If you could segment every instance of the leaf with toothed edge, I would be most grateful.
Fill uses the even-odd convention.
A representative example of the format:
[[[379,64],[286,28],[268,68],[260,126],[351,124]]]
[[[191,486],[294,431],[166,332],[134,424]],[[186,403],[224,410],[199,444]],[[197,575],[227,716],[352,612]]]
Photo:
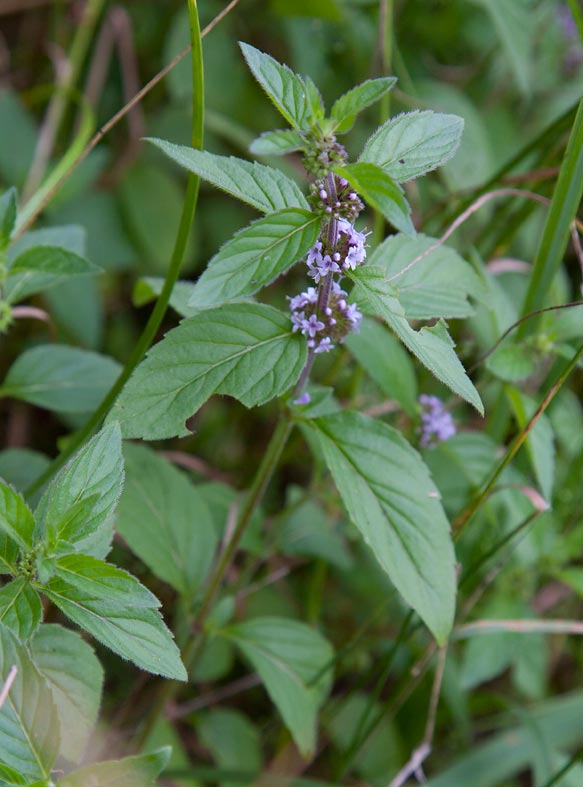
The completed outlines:
[[[385,271],[381,267],[368,265],[348,274],[355,285],[355,295],[359,302],[361,309],[382,318],[396,334],[410,351],[414,355],[442,382],[458,395],[471,404],[483,415],[484,410],[480,396],[465,371],[454,349],[455,345],[449,334],[445,325],[440,319],[432,328],[423,327],[417,331],[412,328],[406,318],[404,310],[398,299],[398,292],[387,280]]]
[[[148,141],[157,147],[176,163],[218,188],[228,193],[264,213],[269,213],[287,208],[295,208],[308,209],[308,204],[298,185],[280,170],[261,164],[234,157],[223,156],[181,145],[177,145],[160,139],[149,138]],[[294,134],[297,132],[276,132],[282,134]]]
[[[201,309],[215,306],[253,294],[280,276],[303,257],[316,242],[320,229],[320,218],[308,211],[289,209],[273,213],[252,223],[238,233],[219,250],[197,282],[190,298],[188,306]]]
[[[157,439],[190,434],[184,423],[215,393],[232,396],[248,407],[257,406],[285,393],[298,379],[307,359],[306,338],[291,332],[291,322],[288,315],[270,306],[247,303],[234,303],[202,312],[183,321],[150,350],[145,360],[139,365],[126,385],[111,412],[111,417],[120,421],[124,436]]]

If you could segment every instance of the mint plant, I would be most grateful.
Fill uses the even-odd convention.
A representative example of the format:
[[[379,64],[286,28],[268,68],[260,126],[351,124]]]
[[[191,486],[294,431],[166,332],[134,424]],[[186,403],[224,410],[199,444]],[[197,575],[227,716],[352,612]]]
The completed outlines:
[[[439,239],[418,232],[405,185],[450,162],[459,147],[465,122],[458,115],[418,109],[388,118],[366,138],[355,161],[341,141],[367,109],[387,100],[396,78],[367,79],[326,107],[316,83],[246,43],[240,44],[242,60],[288,127],[264,132],[251,143],[250,152],[268,164],[202,150],[204,84],[196,2],[188,0],[194,85],[192,145],[148,137],[149,151],[189,172],[184,206],[166,279],[143,275],[134,288],[135,304],[158,300],[124,367],[108,355],[68,343],[66,330],[49,343],[34,336],[6,365],[0,395],[55,413],[70,431],[56,460],[19,448],[0,456],[0,666],[0,787],[152,786],[169,765],[168,779],[253,783],[277,777],[279,757],[264,767],[260,736],[265,735],[299,772],[330,746],[329,783],[342,783],[349,771],[371,784],[389,784],[388,742],[400,739],[392,719],[438,654],[423,740],[389,786],[398,787],[419,770],[430,751],[442,682],[455,719],[467,716],[464,691],[510,667],[518,691],[543,694],[533,677],[544,656],[544,621],[529,620],[530,609],[515,593],[535,552],[544,555],[556,532],[531,534],[529,527],[550,505],[555,481],[555,433],[574,466],[581,450],[571,424],[581,422],[580,406],[566,389],[548,418],[546,412],[583,353],[571,346],[581,327],[575,308],[560,316],[541,299],[560,261],[551,251],[568,233],[572,217],[555,199],[525,300],[544,327],[530,330],[513,299],[483,266],[478,242],[471,244],[471,263],[444,241],[466,216],[464,212]],[[82,228],[62,223],[30,229],[31,222],[51,197],[63,167],[57,167],[21,207],[15,187],[0,196],[0,333],[10,337],[18,317],[39,318],[53,327],[50,314],[22,301],[47,293],[104,273],[87,258]],[[176,281],[197,201],[199,178],[260,214],[223,243],[197,279]],[[467,648],[453,643],[485,632],[467,617],[500,569],[492,559],[525,532],[529,537],[501,596],[485,602],[493,644],[472,638]],[[237,454],[240,476],[218,470],[192,454],[211,432],[213,451]],[[519,619],[534,636],[536,664],[517,654],[502,635]],[[577,529],[547,572],[577,587],[577,567],[561,568],[578,557]],[[484,373],[477,388],[460,360],[447,320],[467,320],[464,331],[451,332]],[[97,725],[104,684],[103,660],[119,697],[105,699],[103,716],[112,724],[104,743]],[[219,766],[211,774],[184,754],[192,735]],[[263,591],[295,570],[289,595],[256,602]],[[254,722],[235,705],[219,704],[251,688]],[[538,395],[542,363],[558,365],[555,381],[543,397]],[[558,191],[575,211],[572,172],[562,168]],[[348,597],[356,609],[354,632],[335,627]],[[168,303],[183,318],[154,342]],[[290,167],[272,167],[273,157],[290,155],[303,167],[301,183]],[[359,395],[363,379],[386,399],[373,407]],[[575,122],[568,160],[581,154],[581,123]],[[494,417],[482,432],[483,397]],[[229,398],[262,412],[243,416]],[[389,704],[384,696],[387,679],[397,675]],[[340,579],[328,588],[325,574],[331,567]],[[369,649],[359,649],[360,640],[372,636]]]

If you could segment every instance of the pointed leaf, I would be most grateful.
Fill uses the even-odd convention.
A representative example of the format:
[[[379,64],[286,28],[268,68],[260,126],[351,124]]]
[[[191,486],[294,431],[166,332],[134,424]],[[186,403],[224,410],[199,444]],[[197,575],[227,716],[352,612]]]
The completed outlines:
[[[455,558],[449,527],[438,493],[420,456],[394,428],[354,412],[344,412],[307,422],[306,426],[315,430],[326,461],[346,508],[379,562],[408,604],[414,608],[441,644],[446,640],[453,622],[456,595]]]
[[[259,617],[229,628],[221,633],[232,639],[258,673],[268,692],[303,755],[308,756],[315,751],[317,712],[329,692],[332,676],[330,668],[333,657],[333,648],[317,631],[302,623],[288,619],[272,617]]]
[[[435,244],[436,239],[419,233],[414,239],[399,235],[391,236],[376,248],[367,261],[367,265],[382,267],[388,280],[396,276],[393,282],[399,293],[399,299],[408,319],[461,318],[473,315],[474,309],[467,297],[483,298],[487,287],[472,267],[452,248],[441,245],[406,271],[407,266]]]
[[[28,640],[37,628],[42,618],[42,605],[39,595],[24,578],[19,578],[0,588],[0,622],[15,633],[16,637],[21,641]]]
[[[0,389],[0,395],[13,397],[56,412],[77,413],[91,412],[98,406],[119,375],[122,367],[110,357],[79,348],[52,344],[36,346],[22,353],[10,368],[3,384]]]
[[[83,550],[84,540],[92,537],[103,527],[107,527],[107,521],[114,510],[123,485],[123,460],[121,452],[121,436],[119,427],[115,422],[104,428],[82,448],[51,482],[42,497],[37,510],[37,516],[40,532],[54,544],[60,541],[72,542],[79,551]],[[72,511],[77,514],[79,504],[84,516],[71,516]]]
[[[397,81],[395,77],[383,77],[368,80],[350,90],[338,99],[331,108],[330,118],[335,121],[337,133],[344,133],[352,127],[356,115],[382,98],[394,85]]]
[[[253,294],[282,274],[302,258],[316,242],[320,229],[320,219],[311,212],[297,209],[290,209],[276,212],[254,222],[236,234],[214,257],[196,284],[189,302],[189,306],[202,309]]]
[[[368,265],[349,275],[355,283],[355,294],[358,299],[362,298],[361,307],[370,309],[372,313],[382,318],[394,331],[405,345],[438,379],[471,404],[483,415],[483,406],[479,394],[468,377],[454,350],[454,344],[442,320],[430,328],[424,327],[417,332],[410,326],[405,316],[404,310],[397,297],[395,288],[387,281],[383,269]]]
[[[26,651],[18,642],[10,630],[0,623],[0,685],[4,685],[13,666],[17,668],[16,677],[0,710],[0,757],[3,764],[30,778],[48,779],[59,749],[59,724],[50,688],[36,669]]]
[[[195,598],[212,564],[217,544],[217,536],[209,510],[202,497],[186,475],[161,456],[146,447],[129,444],[125,447],[126,479],[117,514],[116,527],[131,548],[157,576],[168,582],[180,593],[190,600]]]
[[[7,284],[8,297],[11,302],[27,297],[36,292],[40,292],[74,276],[96,275],[102,271],[101,267],[95,265],[79,255],[57,246],[37,246],[24,251],[11,263],[9,270],[9,280]]]
[[[152,349],[130,379],[112,411],[112,417],[119,419],[125,436],[158,439],[189,434],[184,422],[215,393],[232,396],[248,407],[256,406],[284,393],[296,382],[306,362],[307,352],[305,339],[290,331],[291,325],[288,316],[270,306],[241,303],[210,310],[185,320]]]
[[[19,545],[25,552],[33,547],[35,524],[34,517],[23,497],[10,486],[0,480],[0,528],[8,537]],[[6,545],[4,554],[11,555],[13,551]]]
[[[54,624],[45,624],[39,628],[30,644],[31,657],[40,674],[47,680],[52,692],[60,722],[61,736],[61,753],[70,762],[79,762],[83,756],[89,739],[97,720],[103,683],[103,669],[92,648],[78,633]]]
[[[305,149],[306,143],[304,137],[298,132],[292,129],[264,132],[252,142],[249,148],[250,152],[256,155],[281,155],[290,153]],[[298,207],[303,207],[303,205],[298,205]]]
[[[379,166],[397,182],[404,182],[424,174],[447,162],[455,153],[459,144],[464,124],[463,119],[457,116],[426,111],[414,111],[399,115],[387,121],[367,141],[359,159]]]
[[[245,43],[240,42],[241,50],[250,69],[256,79],[283,116],[295,129],[304,129],[306,117],[308,113],[308,104],[305,85],[301,77],[286,66],[279,63],[270,56]]]
[[[161,150],[176,163],[222,190],[262,212],[267,213],[282,209],[295,207],[305,209],[309,206],[298,185],[279,170],[265,165],[233,157],[222,156],[157,139],[150,138],[149,141]],[[294,134],[292,131],[278,133]]]
[[[166,765],[170,757],[170,747],[165,747],[149,754],[125,758],[121,760],[106,761],[86,766],[68,775],[59,781],[58,787],[154,787],[155,781]]]
[[[388,174],[379,167],[373,164],[360,162],[337,168],[336,172],[348,180],[360,194],[364,200],[377,210],[381,212],[388,221],[399,230],[410,236],[415,236],[415,229],[410,217],[411,209],[401,189]]]
[[[171,633],[166,627],[158,611],[152,607],[159,603],[133,576],[113,567],[101,568],[95,565],[100,562],[81,556],[71,556],[58,561],[56,574],[43,588],[43,592],[72,620],[106,646],[143,669],[173,679],[186,680],[186,673]]]

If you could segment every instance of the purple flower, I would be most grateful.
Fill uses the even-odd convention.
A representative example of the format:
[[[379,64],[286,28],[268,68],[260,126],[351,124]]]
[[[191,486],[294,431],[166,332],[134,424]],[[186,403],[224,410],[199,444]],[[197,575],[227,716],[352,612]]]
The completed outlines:
[[[304,405],[309,404],[311,400],[311,395],[307,392],[302,393],[297,399],[293,400],[293,403],[297,405]]]
[[[420,445],[423,447],[434,447],[437,443],[442,442],[447,440],[456,434],[456,429],[455,424],[451,415],[446,409],[444,404],[439,397],[423,394],[418,398],[422,408],[421,421],[421,436]]]

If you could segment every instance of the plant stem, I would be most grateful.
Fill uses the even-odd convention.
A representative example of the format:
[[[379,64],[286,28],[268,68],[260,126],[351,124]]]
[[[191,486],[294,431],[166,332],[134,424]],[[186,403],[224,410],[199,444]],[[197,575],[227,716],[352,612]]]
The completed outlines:
[[[573,357],[550,390],[526,426],[516,437],[508,449],[504,457],[482,490],[462,513],[452,522],[452,530],[456,539],[457,539],[481,506],[487,499],[494,485],[504,470],[515,456],[535,426],[541,416],[550,404],[583,355],[583,344]]]
[[[192,634],[182,651],[182,658],[188,671],[192,674],[203,648],[206,638],[204,626],[223,580],[256,508],[260,503],[279,460],[293,426],[289,416],[285,415],[280,418],[256,473],[244,505],[239,514],[233,534],[222,553],[211,576],[204,596],[191,624]],[[163,682],[150,714],[137,738],[137,745],[140,750],[146,743],[158,719],[163,712],[165,707],[183,684],[175,680]]]
[[[196,207],[199,187],[199,177],[191,173],[188,178],[186,193],[175,244],[163,287],[145,327],[141,335],[116,382],[83,428],[74,436],[65,449],[51,464],[47,469],[25,492],[28,496],[43,486],[69,458],[96,430],[111,408],[128,379],[149,348],[156,335],[166,311],[172,290],[178,278],[193,220]],[[204,122],[204,76],[202,54],[202,46],[197,9],[197,0],[188,0],[192,47],[193,100],[192,104],[193,114],[191,143],[193,148],[202,149]]]

